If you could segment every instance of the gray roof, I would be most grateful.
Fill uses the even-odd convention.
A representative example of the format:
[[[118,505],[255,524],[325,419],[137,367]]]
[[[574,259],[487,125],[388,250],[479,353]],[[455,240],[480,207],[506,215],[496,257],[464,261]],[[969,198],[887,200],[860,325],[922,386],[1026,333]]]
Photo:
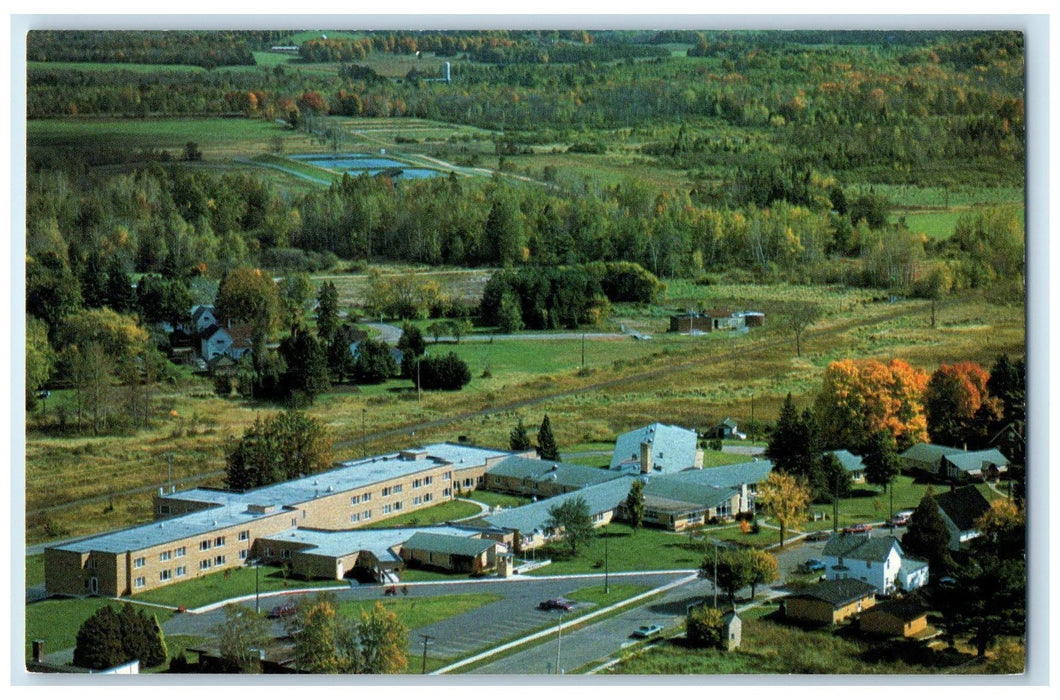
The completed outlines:
[[[911,557],[904,557],[901,562],[899,569],[900,575],[904,578],[916,571],[927,568],[929,566],[928,562],[910,558]]]
[[[978,520],[990,509],[990,503],[975,486],[969,485],[946,492],[938,494],[934,496],[937,505],[941,512],[961,531],[968,531],[974,529]]]
[[[640,462],[640,447],[642,443],[650,443],[654,471],[673,472],[691,468],[695,465],[695,461],[698,437],[695,431],[659,423],[655,423],[618,436],[610,465],[613,469]]]
[[[772,472],[773,464],[770,460],[763,459],[731,465],[688,470],[666,476],[669,478],[688,483],[700,484],[720,488],[738,488],[745,484],[756,484],[764,480]]]
[[[856,601],[876,592],[876,587],[870,583],[850,578],[823,581],[812,585],[799,592],[786,597],[797,599],[811,599],[824,601],[838,607]]]
[[[900,556],[904,553],[897,539],[893,536],[873,537],[863,534],[856,533],[852,534],[839,533],[831,536],[823,550],[823,554],[827,556],[834,556],[861,561],[870,561],[881,562],[885,561],[893,549],[897,549]]]
[[[675,479],[670,475],[649,478],[644,486],[644,493],[646,501],[653,499],[660,499],[671,502],[670,508],[678,507],[678,504],[683,504],[694,509],[715,507],[732,496],[735,491],[731,488],[718,488],[713,486]]]
[[[582,497],[587,503],[591,514],[603,513],[614,509],[627,497],[632,481],[628,478],[619,478],[600,484],[586,487],[579,490],[485,516],[481,520],[490,525],[508,530],[519,530],[526,535],[534,531],[543,531],[550,517],[548,512],[550,508],[567,500]]]
[[[143,549],[231,527],[273,515],[248,512],[249,505],[276,505],[278,510],[347,491],[358,491],[382,481],[444,465],[452,465],[455,472],[484,465],[486,461],[512,454],[507,451],[445,443],[438,443],[406,452],[423,452],[426,456],[421,459],[405,459],[398,453],[345,462],[339,468],[302,478],[249,491],[241,494],[198,488],[167,495],[168,498],[216,504],[216,507],[173,517],[166,520],[91,537],[54,548],[68,551],[88,552],[93,550],[117,553]]]
[[[996,449],[969,452],[961,452],[945,455],[944,460],[963,472],[974,472],[982,470],[985,465],[992,465],[1000,467],[1008,466],[1009,460]]]
[[[582,487],[601,483],[622,477],[620,474],[603,469],[523,457],[515,455],[507,458],[487,470],[491,475],[511,477],[521,479],[530,479],[537,482],[552,482],[567,486]]]
[[[295,544],[310,545],[310,553],[323,556],[340,557],[363,551],[369,551],[382,561],[400,561],[396,552],[402,545],[420,533],[428,533],[450,537],[469,539],[480,532],[476,529],[445,525],[413,528],[360,529],[340,531],[331,531],[294,528],[262,538],[267,540]]]
[[[451,535],[433,532],[421,532],[416,533],[404,543],[403,549],[415,549],[456,555],[471,556],[476,556],[489,549],[498,543],[494,540],[471,538],[466,535]]]
[[[860,472],[866,469],[861,457],[853,454],[846,450],[837,450],[830,453],[835,455],[842,466],[848,472]]]
[[[920,443],[911,447],[899,455],[905,459],[933,465],[938,464],[942,457],[951,454],[962,452],[958,448],[936,445],[929,443]]]

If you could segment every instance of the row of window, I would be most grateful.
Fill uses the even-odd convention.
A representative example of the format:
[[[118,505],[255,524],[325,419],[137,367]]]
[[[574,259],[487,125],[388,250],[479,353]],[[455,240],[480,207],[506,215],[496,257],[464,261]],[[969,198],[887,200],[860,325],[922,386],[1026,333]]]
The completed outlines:
[[[370,520],[372,516],[372,512],[370,509],[359,513],[354,513],[350,515],[350,522],[357,522]]]

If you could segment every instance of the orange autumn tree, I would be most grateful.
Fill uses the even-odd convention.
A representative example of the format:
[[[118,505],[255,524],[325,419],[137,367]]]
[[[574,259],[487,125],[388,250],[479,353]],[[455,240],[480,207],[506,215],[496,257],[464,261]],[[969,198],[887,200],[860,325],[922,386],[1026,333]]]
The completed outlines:
[[[988,394],[989,373],[975,362],[965,361],[949,365],[943,364],[932,374],[925,391],[924,400],[928,432],[933,443],[942,445],[980,447],[985,440],[988,427],[999,421],[1001,410],[999,401]]]
[[[825,371],[822,389],[815,402],[815,410],[821,429],[823,442],[827,447],[857,450],[867,444],[874,433],[885,431],[893,436],[899,451],[927,439],[927,423],[921,399],[928,381],[927,374],[903,361],[895,359],[886,364],[873,360],[842,360],[831,363]]]

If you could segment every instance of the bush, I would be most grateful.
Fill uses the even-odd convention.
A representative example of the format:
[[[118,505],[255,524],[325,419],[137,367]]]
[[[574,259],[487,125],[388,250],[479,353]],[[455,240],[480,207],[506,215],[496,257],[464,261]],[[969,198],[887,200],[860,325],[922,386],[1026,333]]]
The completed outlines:
[[[721,648],[726,638],[724,630],[721,611],[716,608],[702,605],[690,608],[686,618],[686,636],[688,643],[692,646],[702,648]]]
[[[420,387],[424,389],[458,390],[471,381],[471,373],[467,364],[453,353],[439,357],[422,357],[419,364]]]

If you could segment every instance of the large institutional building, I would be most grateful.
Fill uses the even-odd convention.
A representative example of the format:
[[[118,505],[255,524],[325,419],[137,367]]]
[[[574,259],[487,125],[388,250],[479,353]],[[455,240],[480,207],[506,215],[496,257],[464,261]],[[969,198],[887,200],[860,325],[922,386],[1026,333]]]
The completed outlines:
[[[343,463],[334,470],[242,493],[202,488],[158,494],[154,499],[155,522],[51,547],[45,550],[45,587],[50,595],[88,595],[127,596],[257,561],[286,566],[296,577],[337,579],[353,577],[383,580],[408,562],[452,570],[476,572],[494,567],[519,532],[521,547],[535,547],[560,534],[550,527],[549,508],[559,500],[582,497],[590,507],[594,523],[601,526],[620,514],[632,479],[644,481],[646,521],[673,531],[752,509],[754,485],[768,474],[772,466],[767,460],[714,469],[701,469],[692,446],[686,465],[672,464],[664,474],[646,439],[640,460],[607,470],[541,461],[526,454],[446,442]],[[366,527],[392,516],[438,504],[481,487],[533,497],[534,502],[464,522],[437,526],[374,529]]]

